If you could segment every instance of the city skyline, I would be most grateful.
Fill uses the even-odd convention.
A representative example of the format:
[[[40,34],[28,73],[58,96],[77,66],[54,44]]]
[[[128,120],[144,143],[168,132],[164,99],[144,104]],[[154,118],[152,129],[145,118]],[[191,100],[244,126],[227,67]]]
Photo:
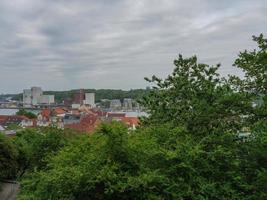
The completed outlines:
[[[148,84],[142,79],[154,74],[163,77],[172,72],[174,67],[172,63],[179,53],[185,56],[197,55],[200,62],[214,65],[218,63],[223,64],[220,71],[223,76],[229,73],[239,75],[243,74],[231,66],[240,51],[247,49],[252,50],[256,48],[255,43],[251,41],[252,35],[267,34],[267,5],[267,1],[263,0],[251,1],[247,0],[227,1],[198,0],[186,1],[180,0],[156,1],[152,0],[136,1],[125,0],[113,1],[85,1],[81,0],[73,1],[16,0],[12,1],[4,0],[0,2],[0,23],[1,27],[0,34],[1,38],[0,47],[0,93],[20,93],[22,88],[27,88],[31,86],[40,86],[45,90],[67,90],[76,88],[117,89],[145,88]]]

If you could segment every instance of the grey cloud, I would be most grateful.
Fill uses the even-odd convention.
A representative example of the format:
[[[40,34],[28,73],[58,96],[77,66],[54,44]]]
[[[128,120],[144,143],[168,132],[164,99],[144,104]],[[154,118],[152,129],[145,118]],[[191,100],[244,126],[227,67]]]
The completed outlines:
[[[35,0],[15,1],[4,0],[0,2],[0,92],[17,92],[32,85],[38,85],[48,89],[92,88],[120,88],[124,89],[146,87],[143,77],[155,74],[164,77],[173,70],[173,59],[180,53],[186,56],[197,55],[200,61],[210,64],[222,63],[221,74],[225,75],[229,73],[240,74],[240,72],[231,66],[239,51],[247,48],[252,49],[256,46],[251,40],[252,34],[267,33],[267,2],[263,0],[252,1],[248,0],[227,1],[201,0],[120,0],[116,1],[104,0],[78,0],[74,1],[68,0]]]

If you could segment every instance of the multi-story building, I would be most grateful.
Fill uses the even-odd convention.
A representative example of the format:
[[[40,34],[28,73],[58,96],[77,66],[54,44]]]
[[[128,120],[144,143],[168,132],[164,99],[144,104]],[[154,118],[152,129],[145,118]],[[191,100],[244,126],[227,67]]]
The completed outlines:
[[[90,106],[91,108],[95,107],[95,93],[85,93],[83,89],[81,89],[75,93],[74,96],[72,103],[72,105],[71,105],[73,109],[78,109],[83,105]]]
[[[85,97],[84,104],[86,105],[90,105],[90,107],[94,108],[95,106],[95,93],[85,93]]]
[[[42,89],[39,87],[32,87],[31,90],[31,100],[32,100],[31,104],[34,105],[38,105],[41,101],[41,97],[43,93]]]
[[[31,89],[24,89],[23,92],[23,105],[24,107],[31,106],[32,102],[32,98],[31,95],[32,97]]]
[[[41,102],[39,103],[44,104],[48,104],[48,105],[56,103],[55,102],[54,95],[42,95],[41,98]]]
[[[79,91],[75,93],[73,101],[73,104],[76,104],[83,105],[83,104],[85,97],[85,93],[83,89],[80,89]]]
[[[133,107],[132,104],[132,99],[128,98],[125,98],[123,101],[123,109],[127,111],[131,111]]]
[[[121,103],[122,102],[118,99],[113,99],[112,101],[111,99],[110,105],[110,109],[113,110],[120,110],[122,106]]]
[[[37,105],[44,104],[48,104],[48,105],[56,103],[55,102],[54,95],[43,95],[43,92],[41,88],[39,87],[33,87],[30,89],[24,89],[23,92],[23,103],[24,107],[36,106]]]

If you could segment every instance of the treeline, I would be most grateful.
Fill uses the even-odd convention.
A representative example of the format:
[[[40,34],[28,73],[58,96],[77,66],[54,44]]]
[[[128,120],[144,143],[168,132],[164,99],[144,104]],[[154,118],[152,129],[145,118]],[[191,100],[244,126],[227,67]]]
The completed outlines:
[[[125,98],[129,98],[136,99],[136,100],[141,98],[149,92],[149,89],[136,89],[126,90],[106,89],[84,89],[84,91],[89,93],[91,92],[95,93],[95,98],[96,102],[100,102],[101,99],[118,99],[122,100]],[[44,95],[45,94],[55,95],[55,101],[58,103],[62,103],[64,99],[71,98],[73,98],[74,94],[78,92],[80,90],[76,89],[78,90],[60,91],[44,91]],[[12,99],[15,100],[22,100],[23,98],[22,94],[19,94],[15,95],[11,95],[13,96]]]
[[[118,122],[103,124],[91,135],[79,135],[66,130],[62,130],[51,127],[26,130],[19,132],[15,138],[9,139],[0,135],[0,177],[17,179],[21,184],[21,190],[18,200],[38,200],[57,199],[72,200],[101,199],[151,199],[212,200],[216,199],[225,200],[233,199],[240,200],[267,200],[267,70],[267,40],[261,35],[252,39],[258,43],[258,50],[241,52],[235,61],[234,66],[243,70],[245,74],[244,80],[231,75],[226,79],[219,76],[218,71],[219,65],[214,66],[198,63],[196,56],[184,59],[181,55],[174,61],[175,69],[165,80],[155,76],[145,79],[153,84],[154,88],[139,102],[149,110],[149,117],[141,119],[141,123],[137,130],[131,132],[122,124]]]
[[[18,132],[14,138],[9,138],[0,133],[0,162],[0,179],[9,179],[18,180],[27,172],[31,172],[35,169],[41,168],[44,166],[46,154],[47,155],[55,153],[69,141],[70,136],[71,138],[72,133],[55,128],[50,127],[48,128],[26,129]]]

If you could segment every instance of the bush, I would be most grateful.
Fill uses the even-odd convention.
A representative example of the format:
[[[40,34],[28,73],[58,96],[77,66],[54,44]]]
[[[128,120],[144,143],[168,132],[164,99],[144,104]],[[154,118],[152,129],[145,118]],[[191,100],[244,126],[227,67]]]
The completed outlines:
[[[0,133],[0,179],[11,179],[15,177],[16,177],[16,171],[18,167],[17,159],[18,153],[15,146],[13,145],[11,140],[4,135],[5,134]]]

